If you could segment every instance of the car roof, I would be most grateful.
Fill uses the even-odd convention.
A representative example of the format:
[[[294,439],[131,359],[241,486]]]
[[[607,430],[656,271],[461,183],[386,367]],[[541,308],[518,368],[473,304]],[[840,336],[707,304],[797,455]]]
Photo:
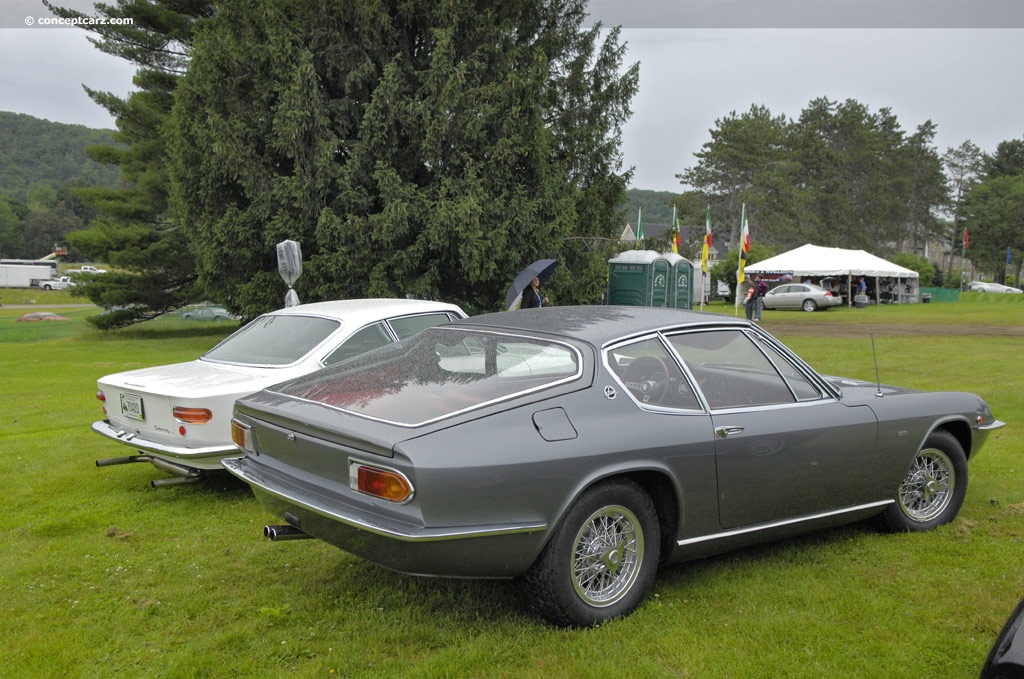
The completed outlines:
[[[599,347],[618,339],[656,330],[714,325],[728,325],[742,327],[750,325],[748,321],[724,315],[678,309],[631,306],[594,305],[590,306],[546,307],[535,309],[500,312],[476,316],[456,323],[460,326],[477,326],[483,329],[536,332],[578,339]]]
[[[380,318],[439,311],[451,311],[461,315],[465,315],[458,306],[446,303],[426,300],[382,298],[378,299],[349,299],[302,304],[273,311],[264,315],[313,315],[359,323],[372,321]]]

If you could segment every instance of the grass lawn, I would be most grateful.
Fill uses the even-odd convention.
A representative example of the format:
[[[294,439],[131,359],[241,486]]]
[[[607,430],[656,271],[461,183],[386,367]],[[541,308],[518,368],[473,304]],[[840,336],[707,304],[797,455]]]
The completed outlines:
[[[96,469],[93,460],[125,453],[88,430],[102,412],[94,396],[97,377],[126,369],[193,359],[237,326],[164,319],[102,335],[83,320],[96,309],[55,309],[71,322],[18,324],[5,290],[0,315],[0,360],[4,398],[0,400],[0,480],[6,526],[0,534],[0,675],[15,677],[335,677],[838,677],[975,677],[999,628],[1024,593],[1024,444],[1020,362],[1024,296],[963,295],[959,303],[842,309],[816,313],[766,311],[764,325],[822,372],[875,380],[871,333],[882,382],[926,389],[960,389],[981,393],[1008,426],[994,434],[971,468],[970,489],[959,519],[933,533],[885,536],[869,525],[858,525],[663,569],[646,603],[632,616],[589,630],[556,629],[521,610],[514,590],[502,583],[421,579],[390,573],[317,541],[274,543],[262,539],[261,527],[270,521],[246,487],[228,476],[198,484],[151,489],[147,482],[165,475],[148,464]],[[732,315],[732,307],[712,305],[709,310]]]

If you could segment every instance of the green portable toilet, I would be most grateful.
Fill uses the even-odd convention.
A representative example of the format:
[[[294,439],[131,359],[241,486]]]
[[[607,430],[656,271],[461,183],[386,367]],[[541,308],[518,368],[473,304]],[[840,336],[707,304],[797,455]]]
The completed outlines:
[[[655,295],[655,261],[659,256],[658,252],[643,250],[632,250],[624,252],[609,260],[608,288],[607,301],[609,305],[652,306]],[[667,288],[667,263],[661,261],[660,294],[661,303],[657,306],[663,306]]]
[[[668,283],[664,306],[671,308],[686,309],[692,309],[694,294],[694,266],[692,262],[676,253],[667,253],[659,256],[659,260],[664,262],[667,269]]]

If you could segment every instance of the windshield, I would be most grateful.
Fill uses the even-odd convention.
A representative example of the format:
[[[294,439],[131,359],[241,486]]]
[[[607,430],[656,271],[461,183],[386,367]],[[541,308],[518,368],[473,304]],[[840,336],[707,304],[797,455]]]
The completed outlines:
[[[341,326],[338,320],[309,316],[269,314],[258,318],[231,335],[204,355],[202,359],[240,364],[274,366],[291,364],[302,358]]]
[[[577,378],[582,373],[579,352],[569,345],[533,338],[442,328],[431,328],[408,340],[373,351],[331,368],[292,381],[278,387],[277,392],[321,403],[368,417],[404,425],[421,424],[479,406]]]

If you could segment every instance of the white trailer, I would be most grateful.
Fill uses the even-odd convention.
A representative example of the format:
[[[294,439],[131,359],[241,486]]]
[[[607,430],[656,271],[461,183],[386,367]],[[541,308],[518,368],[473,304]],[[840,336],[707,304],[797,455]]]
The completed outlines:
[[[46,260],[0,260],[0,287],[15,288],[41,287],[46,283],[59,278],[58,262]]]

